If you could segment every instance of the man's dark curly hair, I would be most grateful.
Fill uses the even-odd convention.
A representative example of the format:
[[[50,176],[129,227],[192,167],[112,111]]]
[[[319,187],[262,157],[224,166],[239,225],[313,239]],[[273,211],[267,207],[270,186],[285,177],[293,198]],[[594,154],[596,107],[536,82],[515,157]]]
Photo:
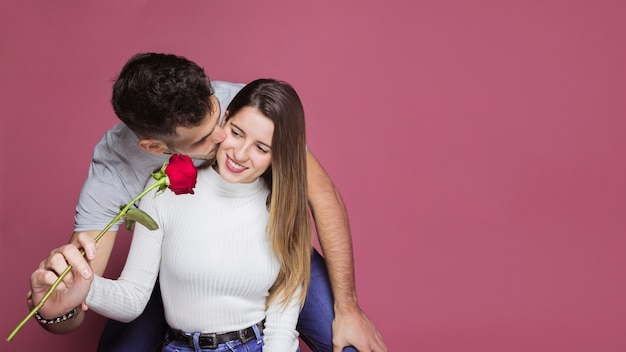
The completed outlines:
[[[200,124],[209,112],[213,112],[214,107],[209,96],[215,94],[202,67],[183,57],[169,54],[153,53],[140,53],[133,56],[125,65],[113,86],[112,105],[117,116],[123,122],[141,138],[159,138],[176,136],[176,127],[194,127]]]

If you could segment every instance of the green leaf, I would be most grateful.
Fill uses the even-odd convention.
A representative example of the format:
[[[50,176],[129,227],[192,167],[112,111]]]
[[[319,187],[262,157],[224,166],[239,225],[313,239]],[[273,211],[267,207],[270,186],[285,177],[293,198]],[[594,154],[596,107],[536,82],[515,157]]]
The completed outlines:
[[[150,230],[155,230],[159,228],[157,223],[146,213],[140,209],[136,208],[132,208],[128,210],[125,216],[126,220],[126,227],[128,230],[129,222],[131,227],[134,222],[138,222]]]
[[[135,223],[135,221],[127,219],[125,221],[125,229],[130,232],[133,232],[134,230],[133,226]]]
[[[152,176],[156,181],[160,180],[166,176],[165,171],[166,168],[168,163],[168,160],[165,160],[162,166],[159,171],[152,172]]]

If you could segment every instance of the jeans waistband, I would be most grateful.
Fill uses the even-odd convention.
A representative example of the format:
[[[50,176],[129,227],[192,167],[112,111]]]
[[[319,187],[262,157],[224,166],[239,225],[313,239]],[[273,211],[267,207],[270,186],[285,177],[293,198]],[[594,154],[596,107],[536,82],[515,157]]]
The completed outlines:
[[[254,327],[252,326],[241,330],[217,334],[215,333],[201,333],[199,336],[199,344],[201,349],[216,349],[220,343],[237,340],[241,340],[243,344],[256,337],[255,336]],[[168,331],[168,341],[174,341],[174,340],[186,343],[192,348],[194,347],[193,334],[170,328]],[[262,333],[264,328],[264,322],[262,321],[256,324],[260,333]]]

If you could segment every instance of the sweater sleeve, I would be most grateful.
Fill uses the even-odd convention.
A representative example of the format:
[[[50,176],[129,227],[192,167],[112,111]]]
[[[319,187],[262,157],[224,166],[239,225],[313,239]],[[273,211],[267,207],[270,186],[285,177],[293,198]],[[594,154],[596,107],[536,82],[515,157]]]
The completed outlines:
[[[129,322],[135,319],[143,312],[153,290],[158,274],[161,257],[161,248],[163,233],[161,228],[151,231],[140,224],[136,224],[127,260],[120,276],[116,281],[96,276],[87,297],[87,303],[90,309],[106,317],[123,322]],[[151,210],[151,201],[153,196],[149,195],[144,198],[147,202],[142,202],[141,208],[149,214],[158,222]]]
[[[298,351],[299,346],[298,337],[299,335],[296,329],[296,326],[300,310],[300,305],[297,299],[301,291],[301,287],[294,294],[291,300],[284,307],[278,300],[274,299],[267,308],[264,335],[265,345],[264,343],[263,352],[275,352]]]

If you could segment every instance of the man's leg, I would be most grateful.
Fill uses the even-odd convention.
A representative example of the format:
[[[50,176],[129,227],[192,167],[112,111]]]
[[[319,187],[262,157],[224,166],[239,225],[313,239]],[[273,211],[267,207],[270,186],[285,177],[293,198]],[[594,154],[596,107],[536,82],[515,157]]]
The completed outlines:
[[[161,351],[163,346],[164,341],[167,328],[158,280],[157,281],[150,299],[143,313],[135,320],[129,323],[123,323],[109,319],[106,324],[99,341],[98,352],[114,352]]]
[[[299,317],[297,328],[303,341],[315,352],[332,352],[332,322],[334,318],[333,297],[325,261],[323,257],[314,249],[311,258],[311,279],[304,305]],[[347,347],[342,351],[347,352],[356,352],[355,348]]]

